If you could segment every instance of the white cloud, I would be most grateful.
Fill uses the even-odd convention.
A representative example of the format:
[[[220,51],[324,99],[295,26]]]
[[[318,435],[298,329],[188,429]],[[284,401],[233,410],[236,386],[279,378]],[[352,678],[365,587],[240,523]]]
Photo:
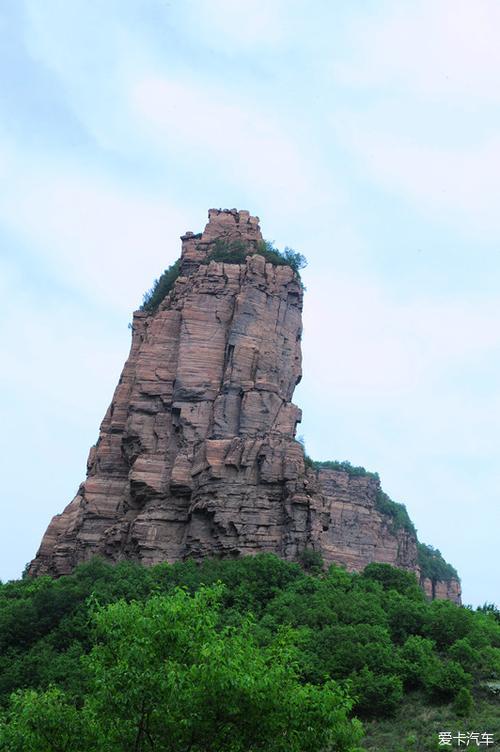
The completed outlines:
[[[315,159],[314,151],[302,144],[297,130],[291,129],[278,117],[247,95],[243,96],[226,88],[183,79],[178,80],[160,76],[149,76],[135,82],[130,91],[130,108],[135,115],[137,128],[144,131],[159,153],[167,151],[185,153],[188,165],[201,164],[206,169],[217,171],[218,179],[222,178],[243,189],[258,196],[260,201],[270,202],[282,211],[293,212],[323,205],[337,197],[338,191],[331,175],[327,175]]]
[[[255,52],[261,49],[278,49],[288,42],[291,35],[296,37],[297,27],[293,22],[296,0],[247,0],[243,2],[236,0],[192,0],[184,5],[189,30],[211,47],[233,54],[240,54],[244,52]]]
[[[500,6],[496,0],[477,0],[473,3],[468,0],[421,0],[417,3],[389,3],[376,5],[376,11],[371,17],[364,11],[356,17],[353,24],[349,58],[337,59],[333,65],[334,76],[344,84],[358,86],[396,86],[425,97],[459,99],[466,108],[469,100],[475,101],[498,102],[500,98],[500,50],[497,31],[500,26]]]
[[[345,119],[351,126],[344,126],[341,137],[351,150],[362,167],[377,183],[396,194],[406,196],[420,208],[464,231],[486,235],[500,231],[500,217],[496,198],[500,191],[500,174],[496,166],[500,163],[500,138],[494,136],[482,139],[466,147],[437,147],[412,138],[409,134],[391,131],[391,124],[385,131],[357,122],[352,117]]]
[[[467,0],[423,0],[417,3],[387,3],[376,5],[373,13],[357,13],[349,27],[348,44],[335,57],[330,69],[333,79],[359,95],[351,110],[336,108],[330,116],[331,129],[371,179],[397,196],[404,196],[419,208],[463,233],[490,235],[500,230],[500,219],[496,199],[500,189],[500,178],[497,166],[500,161],[497,106],[500,102],[500,47],[497,42],[497,30],[500,26],[500,4],[494,0],[482,0],[472,3]]]
[[[500,320],[500,302],[495,298],[433,298],[420,293],[407,300],[394,299],[388,289],[373,280],[357,278],[343,278],[337,275],[310,278],[305,308],[305,342],[308,364],[319,388],[329,393],[349,394],[355,403],[360,398],[367,400],[377,399],[406,400],[409,394],[418,390],[428,391],[437,385],[454,384],[452,375],[465,366],[482,366],[482,358],[500,358],[500,331],[495,323]]]
[[[143,191],[122,185],[104,174],[84,172],[80,166],[45,164],[31,156],[27,159],[11,156],[8,177],[9,190],[0,195],[0,221],[16,236],[32,247],[35,254],[51,267],[53,274],[72,288],[80,290],[106,304],[128,313],[139,304],[141,294],[164,269],[178,257],[180,248],[179,235],[189,227],[188,214],[161,195],[148,195]]]
[[[102,5],[77,1],[77,9],[51,0],[42,13],[38,4],[29,0],[27,39],[31,54],[53,72],[66,94],[67,101],[86,131],[105,152],[163,167],[166,175],[174,167],[177,180],[184,185],[208,172],[218,175],[214,183],[227,182],[223,195],[245,195],[254,207],[258,201],[282,216],[309,211],[341,202],[339,187],[308,131],[309,111],[296,108],[293,116],[285,103],[290,93],[285,87],[282,97],[273,94],[252,75],[235,84],[231,76],[210,75],[210,63],[205,70],[186,56],[173,64],[161,45],[175,36],[184,54],[196,43],[200,55],[214,44],[239,54],[243,48],[255,55],[261,45],[272,51],[298,33],[297,15],[306,10],[297,2],[252,0],[246,4],[224,1],[187,3],[180,8],[155,9],[165,25],[165,38],[148,36],[144,26],[138,22],[131,33],[132,8],[126,2],[124,14],[102,11]],[[209,184],[206,192],[219,198],[221,190]]]
[[[111,318],[102,318],[94,308],[84,305],[81,300],[65,294],[58,287],[44,288],[39,278],[36,287],[26,283],[26,268],[16,259],[2,259],[0,263],[0,294],[2,299],[3,357],[7,366],[0,374],[3,393],[22,395],[23,403],[44,404],[46,409],[54,409],[55,413],[72,413],[80,417],[88,413],[96,415],[96,420],[101,418],[96,413],[95,394],[105,393],[110,398],[121,366],[127,354],[130,338],[125,321],[118,323]]]

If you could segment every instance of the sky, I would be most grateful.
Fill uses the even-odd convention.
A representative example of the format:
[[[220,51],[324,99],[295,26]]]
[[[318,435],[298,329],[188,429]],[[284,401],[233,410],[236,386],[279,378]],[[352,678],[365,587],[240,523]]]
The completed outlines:
[[[2,0],[0,7],[0,267],[2,364],[0,371],[1,477],[0,579],[17,578],[35,554],[48,521],[74,497],[130,345],[129,320],[155,278],[180,255],[180,234],[204,229],[208,208],[240,208],[260,217],[263,235],[280,247],[290,246],[306,255],[302,381],[293,399],[304,410],[300,433],[312,458],[347,460],[380,474],[384,489],[394,500],[405,503],[423,541],[434,546],[460,571],[465,604],[500,603],[498,574],[500,378],[500,45],[500,4],[495,0],[420,0],[336,2],[313,0]]]

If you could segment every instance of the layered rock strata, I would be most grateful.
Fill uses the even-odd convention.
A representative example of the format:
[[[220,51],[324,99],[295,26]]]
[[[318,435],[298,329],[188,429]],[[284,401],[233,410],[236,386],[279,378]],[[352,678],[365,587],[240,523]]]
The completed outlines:
[[[454,577],[447,580],[433,580],[427,577],[420,577],[420,584],[428,598],[431,600],[449,600],[459,604],[461,604],[461,588],[460,581]]]
[[[131,351],[102,424],[97,444],[89,452],[87,478],[63,513],[52,519],[29,573],[63,575],[96,553],[114,561],[128,558],[147,564],[213,555],[236,556],[267,551],[294,561],[306,547],[321,552],[326,562],[338,562],[355,571],[376,560],[418,572],[416,540],[412,533],[394,528],[391,518],[376,509],[377,479],[370,477],[353,477],[342,471],[307,469],[302,445],[294,438],[301,411],[290,401],[301,376],[302,284],[290,265],[274,266],[258,253],[262,240],[258,220],[247,212],[209,210],[209,221],[202,235],[184,234],[179,278],[155,312],[136,311],[133,318]],[[221,239],[228,245],[243,243],[249,252],[243,264],[207,260]]]

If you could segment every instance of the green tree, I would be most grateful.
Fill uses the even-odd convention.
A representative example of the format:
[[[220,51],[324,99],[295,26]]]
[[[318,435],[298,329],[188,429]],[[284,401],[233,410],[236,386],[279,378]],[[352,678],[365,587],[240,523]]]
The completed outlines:
[[[95,608],[96,644],[85,661],[89,676],[89,689],[80,711],[60,691],[51,689],[44,693],[29,692],[16,695],[12,706],[0,729],[0,739],[6,752],[58,752],[60,748],[68,752],[136,752],[246,752],[253,749],[269,752],[317,752],[327,749],[345,751],[354,749],[361,736],[359,723],[347,718],[353,703],[332,680],[316,686],[299,682],[293,631],[283,628],[269,646],[260,649],[254,641],[251,619],[243,620],[238,628],[221,626],[218,608],[223,594],[222,586],[201,589],[193,596],[179,588],[170,595],[155,595],[144,603],[119,601],[108,606]],[[62,741],[57,747],[53,741],[63,731]]]
[[[458,692],[455,699],[453,703],[453,711],[459,716],[465,716],[469,715],[472,710],[474,706],[474,702],[470,690],[466,687],[462,687]]]
[[[370,563],[364,568],[362,576],[377,581],[387,590],[395,590],[403,595],[416,598],[418,600],[422,600],[423,596],[415,577],[414,573],[405,571],[384,563]]]
[[[418,635],[410,635],[400,650],[400,654],[404,684],[407,689],[413,689],[422,686],[426,686],[431,677],[437,671],[438,659],[435,653],[435,645],[430,639],[422,637]]]
[[[400,678],[394,675],[377,675],[365,666],[360,672],[353,674],[351,688],[353,695],[356,699],[355,711],[364,717],[381,717],[394,715],[403,697],[403,687]]]
[[[448,601],[440,600],[431,602],[427,615],[426,623],[423,628],[424,634],[434,640],[439,649],[445,649],[468,634],[472,627],[473,617],[473,612]]]
[[[452,700],[456,698],[460,690],[464,687],[469,688],[472,682],[470,674],[466,673],[460,664],[452,660],[447,661],[439,661],[436,665],[432,672],[426,679],[426,687],[430,696],[434,701],[441,702]]]
[[[90,718],[84,711],[80,712],[67,699],[63,691],[56,688],[51,688],[44,692],[29,690],[12,694],[10,709],[0,720],[0,751],[5,752],[95,752],[95,736]]]

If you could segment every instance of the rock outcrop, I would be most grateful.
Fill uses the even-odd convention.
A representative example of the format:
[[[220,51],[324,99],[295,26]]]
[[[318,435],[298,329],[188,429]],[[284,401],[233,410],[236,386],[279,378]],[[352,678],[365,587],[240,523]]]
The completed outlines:
[[[351,571],[360,571],[370,562],[386,563],[410,570],[418,570],[418,558],[416,540],[413,531],[397,525],[392,517],[379,510],[377,504],[377,496],[381,489],[378,477],[372,475],[360,476],[353,476],[346,472],[327,469],[320,469],[317,473],[317,494],[322,502],[322,514],[319,520],[321,524],[315,526],[313,537],[325,561],[339,563]]]
[[[439,600],[449,600],[461,604],[461,590],[460,581],[454,577],[447,580],[433,580],[427,577],[420,577],[420,584],[426,594],[430,600],[438,599]]]
[[[416,538],[411,531],[395,529],[392,518],[377,509],[378,480],[372,477],[353,477],[342,471],[312,469],[306,466],[303,447],[294,437],[302,413],[290,400],[301,377],[302,289],[300,279],[290,266],[271,264],[260,253],[262,240],[258,220],[247,212],[209,210],[209,222],[202,234],[186,233],[182,238],[180,273],[174,285],[155,311],[135,311],[132,327],[132,347],[111,404],[102,423],[97,444],[90,449],[87,478],[63,513],[52,519],[29,573],[62,575],[97,553],[114,561],[128,558],[147,564],[213,555],[235,556],[267,551],[294,561],[308,547],[321,553],[327,563],[336,562],[358,571],[371,561],[386,562],[418,573]],[[249,253],[243,263],[209,260],[210,255],[223,241],[228,249],[244,246]],[[459,597],[448,592],[443,597]]]

